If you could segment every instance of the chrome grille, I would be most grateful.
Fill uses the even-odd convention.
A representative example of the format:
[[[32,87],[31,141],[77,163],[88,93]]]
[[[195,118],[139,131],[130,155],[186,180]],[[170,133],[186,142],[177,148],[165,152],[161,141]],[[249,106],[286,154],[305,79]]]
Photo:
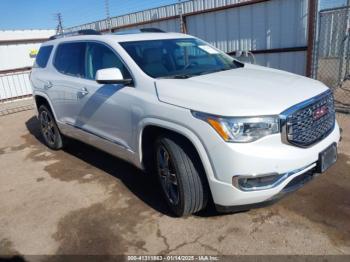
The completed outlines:
[[[297,107],[296,111],[292,111],[287,115],[286,122],[286,138],[288,142],[292,144],[297,146],[304,147],[310,146],[321,140],[326,136],[333,130],[335,123],[335,116],[334,101],[333,96],[331,92],[327,92],[313,99],[308,103],[300,108]]]

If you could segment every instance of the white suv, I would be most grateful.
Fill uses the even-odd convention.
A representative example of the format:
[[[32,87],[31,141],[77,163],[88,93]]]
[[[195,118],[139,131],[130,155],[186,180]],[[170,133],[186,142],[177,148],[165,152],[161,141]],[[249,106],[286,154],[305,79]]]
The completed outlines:
[[[172,211],[179,217],[197,212],[205,208],[210,199],[219,211],[244,210],[272,202],[287,193],[296,190],[317,174],[323,172],[336,161],[340,132],[336,121],[332,92],[320,82],[291,73],[239,62],[202,40],[185,34],[157,32],[148,32],[100,35],[91,31],[82,31],[74,35],[63,35],[46,42],[41,47],[31,74],[31,80],[43,136],[47,145],[53,149],[63,148],[65,136],[80,140],[125,160],[158,176],[165,197]]]

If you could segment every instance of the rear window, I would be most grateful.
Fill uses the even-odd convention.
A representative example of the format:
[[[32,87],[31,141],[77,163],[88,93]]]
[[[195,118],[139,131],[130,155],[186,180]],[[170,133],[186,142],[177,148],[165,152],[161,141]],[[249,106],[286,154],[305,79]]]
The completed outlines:
[[[57,70],[62,73],[72,76],[80,77],[84,77],[84,60],[86,43],[79,42],[65,43],[59,45],[56,52],[54,61],[54,65]]]
[[[35,62],[34,67],[45,68],[48,62],[51,52],[53,48],[53,46],[42,46],[39,51]]]

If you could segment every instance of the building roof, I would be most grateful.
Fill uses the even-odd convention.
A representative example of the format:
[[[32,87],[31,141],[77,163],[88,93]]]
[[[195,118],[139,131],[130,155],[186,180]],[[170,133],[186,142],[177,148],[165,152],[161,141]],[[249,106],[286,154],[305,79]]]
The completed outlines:
[[[34,30],[0,30],[0,42],[3,41],[8,41],[25,40],[44,39],[46,39],[55,34],[55,30],[36,30],[32,29]]]

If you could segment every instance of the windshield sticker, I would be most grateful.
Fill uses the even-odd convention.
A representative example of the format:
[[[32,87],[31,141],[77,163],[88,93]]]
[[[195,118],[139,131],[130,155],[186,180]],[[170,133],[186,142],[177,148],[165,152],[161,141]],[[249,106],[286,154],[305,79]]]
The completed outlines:
[[[176,44],[181,47],[191,47],[195,46],[195,44],[191,42],[177,42]]]
[[[207,45],[200,45],[202,46],[197,46],[206,52],[210,54],[219,54],[219,52],[213,48]]]

